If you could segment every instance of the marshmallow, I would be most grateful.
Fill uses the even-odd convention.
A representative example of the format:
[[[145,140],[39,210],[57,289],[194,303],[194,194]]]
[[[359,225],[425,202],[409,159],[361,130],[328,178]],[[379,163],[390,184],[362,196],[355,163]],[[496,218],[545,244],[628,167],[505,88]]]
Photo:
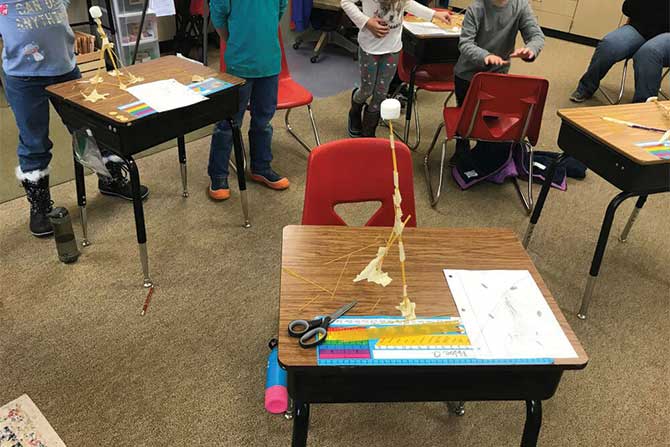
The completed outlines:
[[[401,106],[400,102],[395,99],[385,99],[381,104],[381,118],[385,120],[394,120],[400,118]]]
[[[94,19],[98,19],[102,17],[102,12],[99,6],[92,6],[89,10],[89,12],[92,18]]]

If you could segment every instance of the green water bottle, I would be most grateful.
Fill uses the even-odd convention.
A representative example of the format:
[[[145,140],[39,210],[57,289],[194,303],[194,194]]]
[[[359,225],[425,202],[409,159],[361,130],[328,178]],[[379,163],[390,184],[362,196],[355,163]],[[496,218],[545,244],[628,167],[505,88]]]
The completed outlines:
[[[53,227],[57,250],[59,258],[63,263],[72,263],[76,261],[80,254],[78,249],[75,235],[72,226],[70,214],[66,208],[62,207],[55,207],[48,215],[48,216]]]

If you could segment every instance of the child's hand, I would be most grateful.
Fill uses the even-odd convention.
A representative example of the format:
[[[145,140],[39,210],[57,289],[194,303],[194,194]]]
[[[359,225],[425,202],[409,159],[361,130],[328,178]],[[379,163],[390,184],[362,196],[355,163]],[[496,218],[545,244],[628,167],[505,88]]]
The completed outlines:
[[[510,58],[514,58],[517,57],[527,61],[535,58],[535,55],[533,51],[528,48],[524,47],[525,48],[520,48],[515,50],[510,56]]]
[[[434,19],[435,18],[447,24],[451,24],[451,13],[448,11],[435,11],[434,15]]]
[[[489,55],[485,57],[485,61],[484,61],[486,65],[493,65],[497,66],[508,65],[509,61],[505,60],[500,57],[496,55]]]
[[[382,38],[386,36],[389,32],[389,28],[386,22],[380,18],[376,17],[371,17],[368,21],[365,26],[369,29],[374,36],[378,38]]]

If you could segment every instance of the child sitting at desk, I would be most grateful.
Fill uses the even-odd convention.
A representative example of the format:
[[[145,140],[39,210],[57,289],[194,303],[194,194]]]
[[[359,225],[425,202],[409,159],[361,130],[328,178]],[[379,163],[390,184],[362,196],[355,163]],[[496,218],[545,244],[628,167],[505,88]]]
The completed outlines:
[[[280,20],[287,6],[288,0],[211,0],[210,4],[212,21],[222,40],[226,41],[225,61],[228,73],[246,79],[246,84],[239,90],[239,113],[233,118],[240,127],[246,110],[249,105],[251,117],[249,137],[251,164],[251,179],[276,190],[282,190],[289,187],[289,179],[278,174],[271,168],[272,154],[271,149],[273,130],[270,122],[276,110],[278,90],[278,76],[281,70],[281,51],[277,33]],[[228,181],[228,165],[232,147],[232,130],[228,122],[224,120],[216,125],[211,142],[208,172],[210,179],[209,196],[214,200],[227,200],[230,196]]]
[[[466,96],[472,77],[479,72],[486,72],[508,73],[510,66],[509,58],[519,58],[527,62],[534,61],[544,46],[544,36],[530,7],[527,0],[474,0],[465,13],[459,44],[461,54],[454,68],[455,78],[455,93],[458,105],[461,106]],[[468,153],[470,143],[458,139],[452,164],[457,164],[460,157]],[[505,150],[495,150],[495,145],[479,143],[477,149],[483,154],[505,156]],[[520,31],[526,46],[514,50],[516,37]]]
[[[402,25],[404,13],[407,12],[429,21],[436,17],[445,22],[450,23],[450,14],[446,11],[434,11],[413,0],[362,0],[362,12],[356,5],[356,0],[341,0],[341,6],[352,21],[360,30],[358,35],[359,51],[359,62],[361,74],[361,86],[352,93],[348,130],[351,137],[373,137],[380,118],[380,104],[387,96],[390,84],[395,74],[402,45]],[[368,98],[372,99],[363,112],[363,108]]]
[[[49,186],[49,166],[53,144],[49,138],[49,103],[45,87],[81,77],[74,55],[74,35],[68,23],[65,0],[35,2],[20,0],[6,0],[0,6],[0,30],[4,43],[2,58],[5,75],[4,85],[7,101],[14,114],[19,133],[17,177],[23,184],[30,206],[30,232],[37,237],[44,237],[53,234],[53,228],[47,216],[52,208]],[[101,193],[132,200],[132,192],[120,158],[110,154],[103,154],[106,166],[112,177],[99,176],[99,188]],[[148,189],[142,185],[142,198],[148,196]]]

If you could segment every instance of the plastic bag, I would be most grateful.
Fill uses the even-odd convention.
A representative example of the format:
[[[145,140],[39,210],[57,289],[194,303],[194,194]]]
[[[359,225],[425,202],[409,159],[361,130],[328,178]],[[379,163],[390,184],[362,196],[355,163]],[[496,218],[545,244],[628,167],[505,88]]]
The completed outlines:
[[[108,177],[112,177],[106,166],[101,153],[90,129],[81,129],[73,132],[73,148],[76,159],[81,165],[90,169],[97,174]]]

